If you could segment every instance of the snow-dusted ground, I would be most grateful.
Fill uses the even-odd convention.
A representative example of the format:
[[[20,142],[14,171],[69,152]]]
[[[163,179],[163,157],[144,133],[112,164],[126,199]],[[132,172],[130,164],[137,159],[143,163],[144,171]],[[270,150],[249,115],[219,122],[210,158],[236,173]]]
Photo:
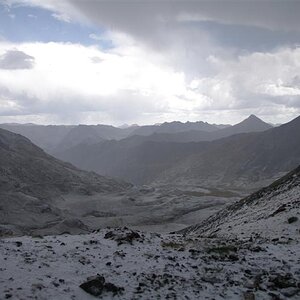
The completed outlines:
[[[276,239],[295,240],[300,241],[300,167],[298,172],[280,180],[265,188],[231,205],[225,207],[216,214],[205,220],[197,225],[187,228],[188,233],[203,236],[212,236],[233,239],[253,238],[260,237],[269,240]]]
[[[300,244],[296,241],[283,241],[265,242],[261,240],[251,241],[247,240],[239,241],[185,237],[178,235],[164,235],[136,232],[123,228],[105,229],[87,235],[60,235],[56,236],[7,238],[0,240],[0,299],[95,299],[79,287],[87,278],[98,274],[105,277],[106,281],[125,289],[120,293],[115,295],[113,299],[283,299],[287,298],[300,299]],[[112,299],[113,293],[105,290],[100,299]]]

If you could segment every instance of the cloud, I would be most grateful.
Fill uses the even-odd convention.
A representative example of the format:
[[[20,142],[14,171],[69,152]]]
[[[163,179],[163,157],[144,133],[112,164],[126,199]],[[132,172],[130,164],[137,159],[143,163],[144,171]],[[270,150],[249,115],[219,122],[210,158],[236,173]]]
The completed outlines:
[[[50,10],[57,18],[71,22],[80,22],[91,27],[89,38],[95,42],[94,46],[66,43],[29,43],[17,44],[6,42],[0,43],[0,54],[15,48],[32,58],[27,57],[28,68],[25,77],[20,67],[11,72],[0,69],[0,114],[7,116],[11,114],[28,120],[29,116],[48,116],[38,120],[49,120],[53,115],[53,120],[67,120],[75,123],[85,121],[99,123],[100,119],[112,124],[129,123],[151,123],[175,120],[204,120],[214,122],[228,122],[227,113],[233,114],[232,122],[239,121],[248,114],[255,113],[274,123],[283,122],[299,114],[300,68],[299,64],[300,22],[298,15],[300,1],[265,1],[261,2],[229,0],[222,1],[222,10],[218,1],[134,1],[26,0],[18,1],[10,0],[6,3],[38,6]]]
[[[35,59],[35,67],[27,70],[26,76],[16,68],[14,72],[0,71],[0,115],[5,116],[20,116],[52,114],[54,120],[67,118],[72,123],[84,122],[83,117],[90,122],[101,123],[101,119],[113,124],[130,123],[150,123],[179,119],[184,121],[204,119],[213,122],[223,121],[218,116],[223,115],[231,111],[239,112],[240,117],[253,113],[266,116],[270,121],[277,122],[300,113],[299,100],[300,48],[291,49],[287,48],[268,53],[254,53],[241,56],[237,58],[209,57],[208,62],[216,72],[208,76],[188,76],[183,72],[178,72],[163,55],[159,56],[156,52],[148,51],[118,34],[111,37],[118,46],[108,51],[104,51],[97,47],[66,43],[26,43],[22,44],[0,43],[0,52],[18,48],[20,53],[30,53]],[[275,115],[268,115],[271,110]]]
[[[222,1],[222,8],[220,1],[174,1],[170,0],[162,1],[145,1],[147,0],[135,1],[128,0],[122,1],[96,1],[74,0],[5,0],[9,5],[29,5],[41,7],[53,11],[58,15],[67,16],[68,20],[78,21],[91,24],[96,24],[108,30],[123,32],[154,47],[162,46],[166,47],[169,43],[168,36],[171,32],[176,33],[178,29],[182,29],[193,26],[195,28],[199,27],[204,24],[207,30],[213,29],[212,34],[217,25],[221,25],[219,30],[226,25],[237,25],[237,29],[241,30],[235,34],[242,40],[246,40],[246,35],[251,37],[252,34],[249,28],[257,33],[262,28],[268,31],[271,36],[278,31],[283,35],[286,32],[291,32],[298,37],[299,42],[300,22],[298,14],[300,7],[300,2],[292,0],[282,1],[276,1],[269,0],[260,2],[249,0],[226,0]],[[262,37],[268,39],[266,31],[263,36],[258,35],[258,39],[262,42]],[[230,31],[236,30],[232,27],[228,26]],[[272,39],[279,38],[279,36],[275,34]],[[288,37],[292,38],[292,34]]]
[[[168,104],[168,98],[173,96],[177,89],[184,88],[184,79],[182,74],[178,74],[167,66],[157,65],[155,60],[151,60],[151,55],[131,46],[114,49],[113,53],[104,52],[95,46],[87,47],[78,44],[48,43],[25,43],[17,46],[23,51],[31,53],[36,59],[35,68],[28,70],[25,77],[21,72],[15,73],[0,71],[0,101],[7,103],[7,99],[16,104],[11,110],[11,114],[31,114],[48,113],[59,114],[75,112],[96,112],[109,114],[113,123],[119,120],[131,120],[138,116],[162,113]],[[3,43],[0,47],[0,51],[18,45]],[[9,112],[5,108],[5,116]],[[150,59],[148,63],[146,57]]]
[[[63,22],[70,23],[71,21],[70,15],[69,17],[67,14],[63,13],[53,13],[52,16],[53,17],[58,20]]]
[[[3,54],[0,57],[0,69],[13,70],[25,69],[29,69],[33,68],[34,64],[34,57],[31,56],[21,51],[13,49],[14,50],[8,50]]]
[[[256,26],[275,30],[279,29],[299,31],[300,23],[298,15],[300,3],[294,0],[278,1],[269,0],[257,2],[250,0],[224,0],[220,8],[220,1],[175,1],[171,0],[161,1],[146,1],[148,0],[134,1],[129,0],[121,1],[96,1],[74,0],[3,0],[8,5],[32,5],[55,11],[59,11],[64,13],[68,12],[70,16],[78,18],[83,17],[90,19],[95,18],[95,21],[118,27],[137,32],[141,30],[141,27],[150,29],[152,23],[153,27],[160,26],[171,21],[178,21],[182,22],[210,20],[225,24],[234,24]],[[155,25],[152,21],[157,21]]]
[[[102,41],[104,39],[103,36],[94,34],[95,33],[93,33],[89,35],[90,38],[97,41]]]

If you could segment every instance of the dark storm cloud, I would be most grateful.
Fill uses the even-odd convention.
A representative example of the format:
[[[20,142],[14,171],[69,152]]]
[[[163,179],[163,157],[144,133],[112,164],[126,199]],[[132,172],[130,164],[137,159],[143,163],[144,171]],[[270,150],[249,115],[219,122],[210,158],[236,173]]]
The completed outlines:
[[[269,0],[263,1],[232,0],[214,1],[116,1],[95,1],[69,0],[69,3],[89,19],[112,30],[122,31],[128,33],[137,38],[145,41],[156,47],[168,45],[169,37],[165,34],[171,32],[191,21],[211,21],[205,25],[201,25],[206,29],[226,44],[232,44],[239,47],[239,43],[246,47],[253,48],[255,41],[256,36],[259,42],[264,42],[266,49],[271,45],[276,45],[276,40],[281,33],[280,41],[284,40],[285,43],[292,42],[300,42],[300,20],[299,16],[300,10],[300,1],[294,1],[290,0],[284,1]],[[236,27],[227,25],[244,25],[244,27]],[[226,24],[228,27],[221,28],[222,24]],[[263,28],[260,35],[259,28]],[[246,42],[250,40],[249,45]],[[294,36],[291,32],[295,32]]]
[[[15,50],[9,50],[4,53],[4,54],[0,56],[0,69],[12,70],[25,69],[29,69],[33,68],[34,64],[34,57],[31,56],[21,51]]]

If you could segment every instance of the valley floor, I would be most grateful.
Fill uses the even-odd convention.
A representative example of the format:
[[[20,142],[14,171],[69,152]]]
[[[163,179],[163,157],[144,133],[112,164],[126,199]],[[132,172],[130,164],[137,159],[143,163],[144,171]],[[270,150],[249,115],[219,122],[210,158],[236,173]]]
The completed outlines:
[[[233,241],[213,238],[206,239],[180,236],[175,234],[163,235],[152,233],[144,233],[123,228],[97,230],[92,234],[76,235],[63,235],[39,237],[26,237],[6,238],[0,240],[0,299],[96,299],[80,287],[91,276],[97,276],[87,286],[102,299],[144,299],[293,299],[300,299],[300,243],[295,240],[281,239],[272,241],[262,240]]]

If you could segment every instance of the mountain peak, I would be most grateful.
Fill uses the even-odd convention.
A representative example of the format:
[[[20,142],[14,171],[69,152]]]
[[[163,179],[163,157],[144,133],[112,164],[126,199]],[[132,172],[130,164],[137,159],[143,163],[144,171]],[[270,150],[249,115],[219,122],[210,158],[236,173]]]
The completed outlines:
[[[241,122],[238,124],[262,124],[260,125],[264,124],[271,128],[272,126],[268,124],[258,117],[256,115],[252,114],[247,118],[245,119]]]
[[[251,114],[248,118],[243,121],[245,121],[249,120],[250,121],[257,121],[264,122],[262,120],[255,115],[253,114]]]
[[[229,129],[227,129],[233,132],[231,133],[240,133],[253,132],[264,131],[273,127],[269,124],[265,122],[256,116],[252,114],[250,116],[241,122],[233,126]]]

